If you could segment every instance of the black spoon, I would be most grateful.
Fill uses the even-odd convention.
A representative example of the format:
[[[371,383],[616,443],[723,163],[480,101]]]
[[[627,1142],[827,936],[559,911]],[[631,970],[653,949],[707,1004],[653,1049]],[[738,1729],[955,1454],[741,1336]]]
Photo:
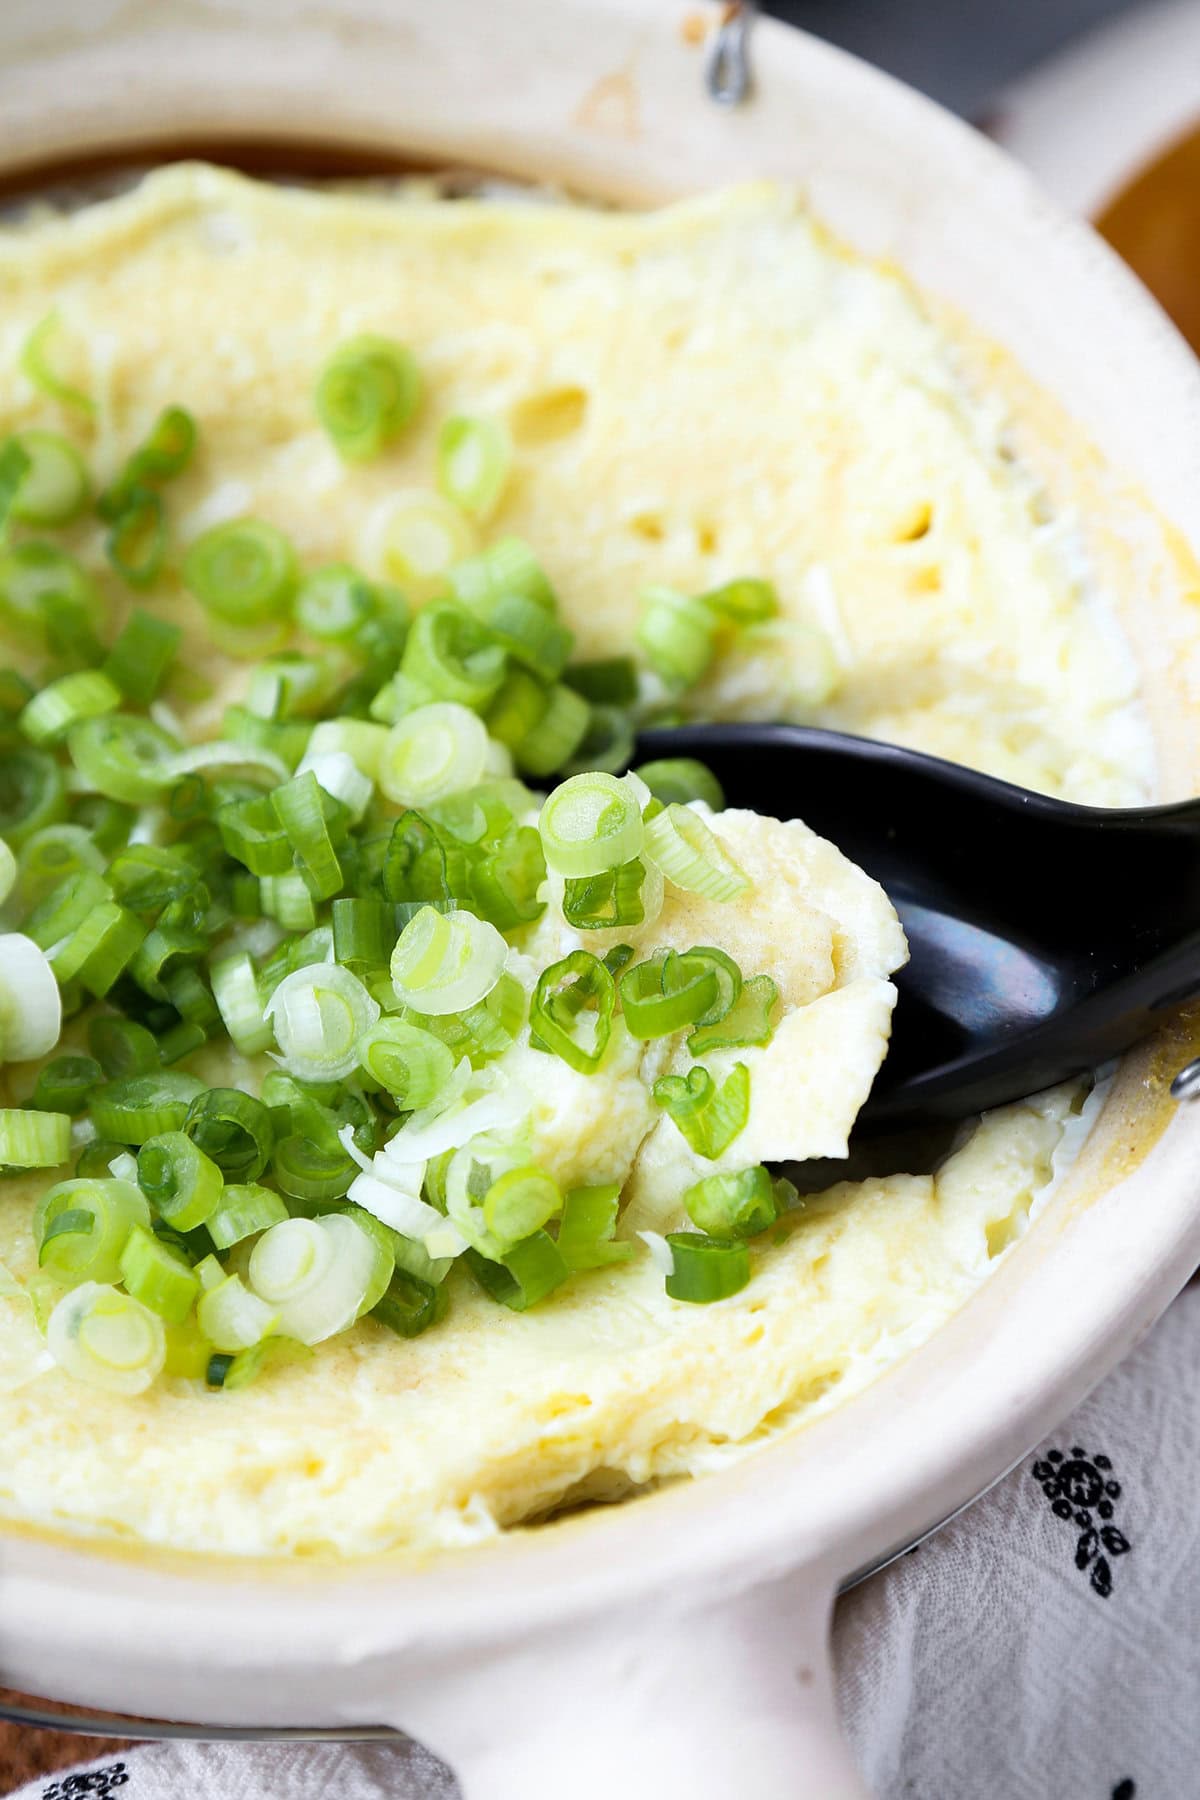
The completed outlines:
[[[1200,800],[1160,807],[1105,809],[1060,802],[917,752],[848,735],[789,725],[699,725],[646,731],[638,738],[638,758],[695,757],[711,767],[730,804],[803,820],[882,883],[908,935],[912,958],[896,977],[899,992],[891,1048],[856,1129],[891,1135],[938,1121],[957,1120],[1092,1070],[1154,1029],[1167,1010],[1200,991]]]

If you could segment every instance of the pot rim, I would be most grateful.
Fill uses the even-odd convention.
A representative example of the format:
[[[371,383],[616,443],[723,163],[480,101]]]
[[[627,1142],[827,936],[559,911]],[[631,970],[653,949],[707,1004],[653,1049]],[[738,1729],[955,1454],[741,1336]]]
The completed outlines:
[[[1200,1109],[1171,1116],[1165,1079],[1191,1052],[1192,1034],[1181,1030],[1129,1057],[1076,1172],[1016,1252],[930,1340],[834,1411],[723,1472],[471,1550],[325,1566],[268,1566],[53,1541],[0,1527],[0,1604],[23,1684],[65,1667],[67,1687],[97,1704],[120,1705],[120,1691],[173,1696],[160,1710],[178,1716],[201,1675],[205,1719],[312,1723],[302,1677],[328,1678],[321,1701],[345,1716],[364,1671],[399,1653],[433,1657],[501,1643],[513,1629],[636,1606],[643,1596],[767,1579],[803,1563],[845,1574],[878,1562],[959,1508],[1020,1458],[1147,1329],[1200,1259],[1200,1209],[1194,1204]],[[552,169],[572,185],[621,198],[656,198],[708,181],[708,172],[792,171],[842,236],[908,263],[924,287],[943,250],[913,195],[929,169],[946,185],[946,212],[969,238],[971,207],[1004,225],[1022,267],[1045,259],[1018,302],[990,277],[985,231],[933,285],[961,305],[974,282],[980,326],[1007,305],[1035,378],[1074,356],[1072,332],[1096,350],[1120,341],[1125,369],[1138,371],[1124,436],[1112,424],[1110,398],[1075,370],[1076,416],[1132,468],[1171,518],[1188,519],[1183,498],[1200,488],[1200,370],[1139,285],[1085,226],[1059,217],[1004,155],[930,102],[845,54],[769,19],[754,32],[760,95],[742,114],[713,115],[675,11],[636,0],[511,0],[501,19],[481,16],[471,0],[443,0],[437,15],[410,7],[390,27],[368,0],[352,0],[363,34],[340,31],[347,8],[319,8],[302,45],[274,37],[275,63],[252,60],[273,5],[161,0],[144,42],[89,29],[75,0],[59,2],[82,21],[28,58],[0,65],[0,99],[14,168],[61,149],[112,146],[131,100],[115,71],[139,72],[152,40],[161,83],[135,83],[139,143],[195,127],[226,132],[248,108],[271,137],[322,93],[332,95],[342,141],[364,144],[380,128],[382,96],[369,68],[383,34],[404,56],[405,132],[390,131],[427,156],[459,155],[522,175]],[[539,55],[515,96],[491,71],[523,26]],[[894,193],[886,187],[884,158],[836,122],[869,119],[871,141],[906,147]],[[1103,1162],[1123,1125],[1146,1149],[1115,1183]],[[470,129],[447,125],[439,79],[473,110]],[[1027,317],[1050,292],[1061,309],[1050,326]],[[112,1645],[113,1608],[122,1615],[121,1654]],[[546,82],[568,83],[574,110]]]

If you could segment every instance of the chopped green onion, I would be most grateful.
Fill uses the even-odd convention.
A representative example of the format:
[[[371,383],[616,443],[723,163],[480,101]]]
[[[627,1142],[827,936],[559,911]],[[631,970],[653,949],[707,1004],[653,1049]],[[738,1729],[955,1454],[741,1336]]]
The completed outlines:
[[[62,1020],[62,1003],[58,985],[43,950],[31,937],[18,933],[0,934],[0,1062],[21,1062],[44,1056],[57,1044]],[[0,1162],[12,1162],[14,1158],[0,1154]]]
[[[102,519],[112,523],[129,509],[133,494],[181,474],[191,460],[197,440],[197,428],[192,415],[179,405],[171,405],[160,413],[148,437],[128,459],[119,477],[98,497],[97,510]]]
[[[367,517],[360,541],[361,560],[378,579],[394,582],[419,602],[443,590],[449,569],[472,551],[475,541],[474,528],[461,511],[437,493],[411,488],[384,498]]]
[[[646,850],[673,885],[715,901],[729,902],[750,888],[750,882],[700,816],[689,807],[673,802],[647,823],[645,830]]]
[[[737,578],[699,596],[699,603],[708,607],[723,621],[738,628],[760,624],[777,616],[780,610],[777,593],[772,583],[757,578]]]
[[[456,1061],[448,1046],[430,1032],[394,1018],[381,1018],[361,1039],[358,1048],[361,1065],[368,1075],[394,1097],[400,1110],[409,1111],[429,1105],[448,1086]]]
[[[778,988],[770,976],[760,975],[745,982],[740,992],[727,1012],[713,1023],[703,1023],[688,1037],[688,1046],[693,1056],[699,1057],[714,1049],[730,1047],[763,1046],[771,1041],[775,1028],[771,1018],[779,999]]]
[[[537,831],[529,826],[521,826],[506,834],[491,853],[472,864],[469,873],[469,897],[471,909],[503,932],[536,919],[546,908],[538,895],[546,876],[546,865],[541,840]]]
[[[496,694],[505,675],[507,653],[485,625],[456,605],[435,601],[418,612],[410,628],[401,661],[401,675],[434,700],[454,702],[471,709],[483,710]]]
[[[71,1143],[71,1118],[66,1112],[15,1108],[0,1108],[0,1167],[15,1168],[47,1168],[59,1166],[69,1159]]]
[[[719,1088],[707,1069],[699,1065],[691,1069],[686,1077],[670,1075],[659,1078],[653,1085],[653,1097],[671,1117],[691,1148],[709,1159],[715,1159],[732,1143],[747,1123],[750,1109],[750,1075],[745,1063],[736,1063]]]
[[[111,896],[107,882],[91,867],[81,869],[50,891],[31,912],[26,922],[28,935],[43,951],[47,951],[76,930],[97,906],[107,901]]]
[[[207,1339],[220,1351],[235,1354],[253,1347],[274,1331],[279,1321],[277,1311],[248,1289],[238,1274],[231,1274],[202,1294],[197,1307],[197,1323]]]
[[[541,971],[530,1007],[531,1042],[538,1048],[556,1055],[579,1073],[594,1073],[601,1065],[610,1039],[617,992],[613,978],[606,965],[590,953],[579,949]]]
[[[325,820],[322,803],[322,791],[315,776],[310,771],[294,777],[271,794],[271,802],[285,832],[293,853],[310,890],[317,899],[327,899],[340,890],[343,884],[342,872]]]
[[[182,1125],[192,1100],[204,1090],[204,1084],[194,1076],[169,1069],[159,1073],[129,1076],[117,1079],[93,1091],[90,1106],[92,1120],[101,1136],[122,1143],[140,1145],[161,1134],[177,1132]]]
[[[276,527],[255,518],[242,518],[217,525],[202,533],[191,545],[183,562],[183,582],[209,612],[236,626],[257,625],[277,619],[288,610],[296,584],[295,555],[286,537]]]
[[[324,642],[353,644],[361,627],[379,611],[378,591],[352,565],[332,564],[306,575],[300,584],[295,603],[295,617],[299,629]]]
[[[768,1170],[760,1164],[740,1171],[711,1175],[689,1188],[683,1198],[684,1207],[698,1229],[717,1237],[749,1238],[766,1229],[776,1221],[777,1211],[772,1178]]]
[[[228,1034],[239,1052],[247,1056],[258,1054],[269,1047],[274,1036],[270,1022],[264,1018],[263,1002],[253,964],[249,956],[243,952],[222,959],[212,966],[210,973],[213,996]]]
[[[378,781],[380,764],[389,736],[387,727],[369,721],[349,718],[322,720],[314,726],[308,741],[307,752],[310,758],[341,753],[349,755],[359,769],[374,783]]]
[[[0,832],[11,848],[19,849],[32,835],[61,819],[66,809],[63,775],[50,754],[24,745],[5,749],[0,759]]]
[[[335,962],[305,966],[286,976],[275,989],[265,1010],[272,1023],[282,1056],[289,1072],[303,1080],[331,1081],[344,1079],[357,1066],[359,1041],[380,1016],[380,1009],[363,984],[347,969]]]
[[[284,1193],[298,1205],[292,1210],[299,1211],[326,1205],[344,1197],[359,1174],[359,1165],[344,1148],[328,1150],[298,1134],[292,1134],[281,1141],[276,1148],[272,1168],[273,1176]]]
[[[511,440],[503,424],[492,418],[456,416],[446,420],[439,434],[437,452],[437,476],[440,493],[478,520],[485,521],[494,513],[508,481],[512,460]]]
[[[668,950],[660,956],[629,968],[620,976],[618,987],[625,1022],[630,1034],[643,1041],[671,1034],[697,1022],[713,1010],[719,994],[717,977],[711,966],[701,958]]]
[[[714,812],[724,809],[724,795],[718,780],[703,763],[691,758],[656,760],[639,766],[635,772],[658,801],[665,807],[675,803],[687,805],[696,800],[702,801]]]
[[[65,675],[42,689],[26,706],[19,721],[21,730],[34,744],[45,745],[60,742],[72,726],[82,720],[111,712],[121,704],[121,693],[108,677],[98,670],[88,670]]]
[[[489,735],[514,753],[518,747],[542,719],[550,702],[546,686],[524,668],[512,667],[508,671],[494,698],[487,707],[485,717]]]
[[[545,708],[538,722],[517,745],[514,752],[519,768],[535,776],[549,775],[571,760],[585,737],[590,722],[590,710],[587,700],[560,681],[550,688]]]
[[[196,869],[178,846],[170,847],[146,843],[126,846],[109,863],[106,875],[117,897],[133,911],[158,917],[172,903],[191,900],[196,892],[199,880]]]
[[[17,865],[18,874],[17,895],[23,910],[29,912],[65,881],[88,868],[98,873],[104,869],[104,856],[94,845],[90,834],[82,825],[61,824],[46,827],[28,837],[22,845]]]
[[[613,1241],[620,1204],[620,1186],[616,1182],[572,1189],[565,1195],[556,1242],[559,1252],[570,1271],[574,1272],[609,1266],[626,1261],[634,1255],[634,1247],[631,1243]]]
[[[117,713],[107,713],[100,717],[86,718],[71,727],[67,740],[69,755],[82,776],[96,791],[120,802],[139,805],[156,800],[173,779],[171,766],[180,748],[177,740],[148,719]]]
[[[387,966],[397,935],[394,907],[384,900],[372,898],[342,898],[334,901],[331,910],[334,960],[358,972],[376,970]]]
[[[458,563],[450,569],[448,578],[451,589],[460,602],[482,612],[503,595],[517,595],[534,601],[551,612],[556,610],[557,600],[550,582],[529,545],[518,537],[507,537],[491,545],[482,553]]]
[[[103,672],[128,699],[139,705],[148,705],[157,695],[180,646],[182,635],[179,627],[136,608],[115,641],[102,667]]]
[[[55,544],[32,540],[0,549],[0,631],[10,631],[18,640],[40,647],[66,631],[73,644],[59,643],[58,648],[86,647],[101,607],[95,585],[77,560]],[[95,660],[89,655],[82,660]]]
[[[555,789],[543,805],[537,824],[548,867],[574,880],[598,874],[637,858],[643,842],[643,824],[638,797],[627,783],[616,776],[601,773],[574,775]]]
[[[85,1281],[113,1281],[119,1278],[122,1252],[134,1225],[149,1226],[150,1212],[145,1198],[134,1182],[111,1178],[75,1179],[55,1184],[39,1198],[33,1213],[32,1232],[38,1247],[40,1266],[65,1285]]]
[[[399,1336],[409,1339],[420,1335],[444,1316],[448,1302],[447,1289],[429,1283],[400,1268],[396,1268],[383,1296],[370,1310],[370,1316]]]
[[[147,1073],[159,1065],[157,1041],[148,1030],[134,1021],[109,1015],[102,1015],[91,1020],[88,1027],[89,1045],[105,1076],[111,1081]]]
[[[95,402],[80,389],[66,380],[52,368],[50,361],[50,345],[61,324],[59,312],[55,309],[47,313],[32,329],[25,340],[19,356],[19,368],[39,392],[90,417],[96,414]]]
[[[306,932],[316,925],[316,913],[314,903],[304,878],[299,872],[293,872],[262,877],[260,883],[261,906],[264,914],[289,930]]]
[[[59,433],[45,430],[31,429],[17,433],[8,443],[16,445],[28,461],[10,504],[10,517],[29,524],[55,526],[68,523],[84,510],[88,502],[89,480],[84,459],[74,445]]]
[[[626,768],[634,753],[635,745],[634,729],[628,714],[615,706],[592,703],[586,731],[570,760],[564,767],[568,774],[593,771],[615,772]]]
[[[18,872],[17,860],[9,845],[0,838],[0,905],[7,901],[16,884]]]
[[[213,1087],[196,1096],[191,1103],[182,1128],[183,1132],[216,1166],[224,1178],[240,1183],[254,1182],[263,1174],[271,1158],[275,1134],[269,1107],[260,1099],[234,1088]]]
[[[437,702],[409,712],[391,728],[377,768],[380,790],[397,805],[419,807],[475,785],[483,774],[488,750],[487,731],[475,713],[455,702]]]
[[[513,1246],[537,1232],[562,1210],[563,1196],[553,1178],[545,1171],[535,1166],[523,1166],[505,1171],[490,1185],[482,1201],[485,1226],[505,1248]]]
[[[744,1242],[687,1232],[676,1232],[667,1234],[666,1241],[672,1253],[673,1270],[666,1280],[666,1292],[672,1299],[699,1304],[712,1303],[729,1297],[743,1289],[750,1280],[749,1254]]]
[[[127,1291],[150,1310],[167,1321],[179,1325],[187,1318],[200,1292],[200,1284],[184,1258],[143,1226],[134,1224],[120,1257],[120,1274]]]
[[[142,590],[151,586],[160,574],[166,554],[167,538],[165,511],[161,496],[151,488],[135,486],[128,490],[125,506],[115,518],[107,535],[105,549],[112,566],[129,585]]]
[[[596,930],[643,923],[649,912],[643,893],[651,891],[657,871],[651,872],[638,857],[602,873],[582,879],[567,879],[561,907],[567,923],[578,929]]]
[[[234,1391],[251,1383],[269,1368],[310,1359],[312,1354],[309,1347],[292,1338],[273,1333],[234,1355],[216,1353],[209,1358],[206,1376],[209,1386],[227,1391]]]
[[[249,1261],[249,1280],[255,1292],[278,1312],[279,1330],[312,1345],[347,1328],[358,1316],[362,1302],[379,1277],[379,1246],[356,1221],[336,1212],[313,1219],[293,1218],[271,1227],[257,1240]]]
[[[286,1205],[277,1194],[257,1184],[230,1184],[224,1188],[215,1211],[205,1221],[207,1231],[218,1250],[224,1250],[281,1222],[289,1216]]]
[[[456,910],[443,914],[426,905],[409,921],[397,942],[391,958],[391,977],[398,997],[417,1012],[435,1015],[459,1012],[485,998],[500,978],[507,956],[507,946],[496,928],[469,912]]]
[[[222,1170],[181,1130],[168,1130],[143,1141],[137,1160],[139,1185],[160,1218],[180,1232],[185,1232],[205,1223],[220,1202],[223,1186]]]
[[[285,826],[272,802],[272,796],[265,795],[227,803],[216,810],[216,821],[225,850],[252,873],[261,876],[284,875],[293,869],[293,853]]]
[[[552,683],[562,672],[574,641],[573,633],[537,602],[518,595],[504,595],[492,603],[482,615],[490,632],[508,653],[513,661],[523,666],[542,682]]]
[[[479,1283],[491,1298],[515,1311],[524,1311],[537,1304],[568,1278],[569,1270],[553,1240],[543,1229],[515,1246],[499,1261],[489,1260],[473,1249],[467,1249],[464,1259]]]
[[[670,688],[681,689],[691,686],[706,672],[715,652],[716,618],[702,602],[683,596],[668,588],[655,586],[644,590],[636,639],[651,667]]]
[[[420,403],[423,385],[417,361],[403,344],[381,335],[361,334],[340,344],[323,368],[314,394],[317,416],[341,456],[348,461],[372,460],[408,426]]]
[[[0,535],[6,530],[8,518],[12,512],[13,504],[24,480],[31,467],[31,459],[15,438],[9,438],[0,448]]]
[[[638,699],[638,685],[636,668],[632,658],[624,655],[571,664],[565,671],[562,679],[591,703],[624,708],[633,707]]]
[[[75,1378],[114,1393],[134,1395],[146,1390],[163,1367],[167,1353],[163,1321],[133,1297],[109,1285],[87,1280],[64,1296],[54,1308],[47,1323],[46,1343],[56,1362]]]
[[[92,1057],[75,1054],[58,1057],[46,1064],[39,1073],[31,1102],[32,1107],[44,1112],[57,1112],[75,1116],[84,1110],[90,1090],[103,1080],[103,1072],[99,1063]]]

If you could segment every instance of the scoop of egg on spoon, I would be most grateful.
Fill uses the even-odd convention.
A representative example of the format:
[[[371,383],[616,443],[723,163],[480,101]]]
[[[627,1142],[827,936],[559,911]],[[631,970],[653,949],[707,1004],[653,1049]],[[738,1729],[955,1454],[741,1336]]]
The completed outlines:
[[[1154,1030],[1170,1009],[1200,991],[1200,802],[1122,809],[1095,808],[1052,799],[948,762],[889,744],[792,724],[687,725],[643,732],[638,741],[638,758],[692,757],[712,768],[731,806],[745,806],[783,818],[801,818],[881,883],[900,916],[912,954],[896,977],[899,993],[890,1051],[857,1125],[851,1155],[854,1176],[935,1161],[963,1119],[1094,1070]],[[1180,1073],[1173,1090],[1179,1099],[1200,1090],[1200,1063]],[[842,1163],[834,1180],[852,1172]]]

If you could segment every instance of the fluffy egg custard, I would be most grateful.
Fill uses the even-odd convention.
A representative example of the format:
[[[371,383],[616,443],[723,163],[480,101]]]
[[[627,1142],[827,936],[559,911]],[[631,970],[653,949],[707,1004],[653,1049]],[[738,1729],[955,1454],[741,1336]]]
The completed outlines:
[[[511,843],[551,863],[528,917],[503,918],[500,980],[518,1005],[492,1049],[454,1039],[455,1118],[475,1104],[478,1148],[454,1205],[436,1106],[394,1106],[365,1154],[346,1113],[354,1203],[413,1243],[409,1271],[441,1300],[407,1336],[385,1309],[313,1341],[311,1351],[240,1363],[253,1379],[219,1385],[239,1355],[235,1329],[214,1376],[165,1330],[166,1359],[137,1392],[98,1386],[72,1372],[81,1290],[47,1275],[47,1195],[90,1143],[101,1099],[77,1110],[61,1166],[10,1170],[0,1183],[0,1510],[28,1523],[192,1551],[302,1557],[469,1544],[579,1502],[701,1474],[844,1400],[922,1341],[967,1298],[1044,1202],[1086,1123],[1079,1094],[1061,1089],[985,1118],[935,1173],[843,1182],[803,1199],[765,1177],[753,1233],[728,1224],[699,1185],[757,1167],[839,1157],[884,1056],[905,950],[894,908],[876,884],[796,819],[780,821],[716,805],[719,796],[624,784],[639,895],[622,916],[620,882],[556,866],[541,800],[564,766],[621,768],[619,716],[795,719],[892,739],[1046,791],[1120,805],[1145,795],[1152,775],[1131,660],[1070,513],[1021,454],[1012,404],[973,340],[896,273],[833,244],[796,196],[752,186],[644,214],[433,194],[380,196],[266,188],[205,166],[172,168],[69,218],[39,217],[0,236],[0,436],[53,432],[74,445],[93,485],[52,530],[21,519],[22,479],[0,449],[0,488],[17,495],[0,561],[0,662],[21,695],[49,693],[86,628],[103,656],[134,609],[179,628],[161,685],[118,669],[155,729],[173,786],[133,802],[121,842],[171,849],[212,805],[213,783],[229,781],[237,845],[289,838],[286,873],[244,867],[190,968],[210,969],[221,951],[250,965],[250,1010],[228,991],[219,1028],[191,1024],[192,988],[171,988],[161,1033],[186,1106],[201,1087],[277,1094],[332,1028],[316,978],[263,974],[285,936],[330,929],[319,860],[330,828],[389,802],[388,828],[416,805],[449,703],[456,717],[446,756],[464,754],[471,703],[428,688],[398,638],[390,664],[356,690],[355,631],[313,633],[351,588],[255,614],[222,606],[246,565],[203,556],[223,527],[265,521],[286,554],[288,594],[331,565],[355,571],[412,618],[484,583],[530,545],[571,637],[564,680],[522,688],[521,643],[471,716],[483,717],[471,782],[502,803]],[[529,1266],[487,1256],[515,1170],[496,1138],[519,1122],[526,1165],[561,1196],[613,1190],[591,1261],[527,1305]],[[348,966],[332,935],[309,962],[357,970],[355,1046],[391,1017],[418,1020],[431,957],[451,954],[426,891],[406,887],[388,944],[417,945],[386,978],[360,913]],[[318,401],[338,347],[381,341],[411,357],[402,425],[372,438],[351,401],[340,441]],[[66,773],[58,823],[79,809],[95,834],[110,771],[84,755],[106,706],[65,689],[67,712],[30,715]],[[249,766],[194,747],[236,740],[316,775],[317,813],[264,822]],[[205,1296],[231,1279],[268,1310],[257,1236],[176,1245],[194,1259]],[[3,557],[50,539],[84,572],[83,623],[51,579],[15,590]],[[676,1298],[679,1232],[731,1245],[713,1292]],[[103,1007],[71,978],[55,1056],[88,1056]],[[142,1192],[152,1163],[130,1115],[102,1176]],[[738,999],[679,1023],[678,994],[734,965]],[[23,1108],[47,1057],[13,1059],[10,1011],[0,1109]],[[30,922],[20,909],[36,874],[16,849],[1,930],[17,936]],[[14,772],[29,734],[13,727],[0,750],[0,815],[23,804]],[[178,408],[196,428],[181,456],[158,443],[155,423]],[[542,1043],[528,1013],[546,970],[572,966],[546,1000]],[[321,1251],[321,1206],[297,1204],[305,1255]],[[359,718],[381,736],[330,735],[317,715]],[[637,1035],[636,1015],[666,1005],[672,1029]],[[414,840],[405,879],[446,841]],[[537,1218],[565,1257],[564,1213]],[[563,755],[544,748],[552,722],[566,720]],[[87,921],[72,916],[64,939],[39,944],[44,961]]]

